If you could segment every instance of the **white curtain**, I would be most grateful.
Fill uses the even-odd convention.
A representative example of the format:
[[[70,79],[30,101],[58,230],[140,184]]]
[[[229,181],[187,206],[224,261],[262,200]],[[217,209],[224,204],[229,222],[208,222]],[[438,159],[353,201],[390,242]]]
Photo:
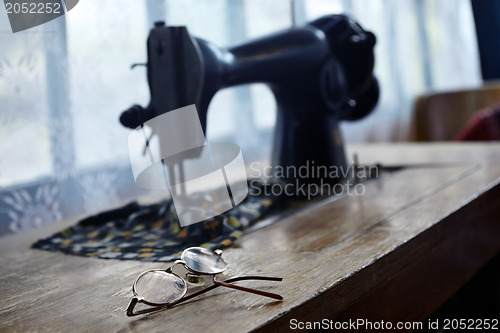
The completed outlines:
[[[366,29],[373,31],[377,37],[376,54],[376,74],[380,81],[381,95],[377,108],[369,117],[357,122],[341,124],[346,142],[406,140],[414,98],[424,92],[479,86],[481,82],[475,31],[470,0],[264,0],[84,0],[64,16],[36,28],[12,34],[5,11],[0,13],[0,235],[13,231],[21,231],[65,218],[96,212],[121,203],[143,193],[135,186],[130,169],[127,148],[128,131],[117,122],[120,113],[133,104],[148,105],[149,91],[144,67],[130,68],[130,64],[146,61],[146,40],[150,26],[155,20],[164,19],[171,25],[187,25],[191,34],[225,46],[274,32],[330,13],[349,13]],[[233,141],[241,146],[246,160],[265,159],[270,155],[277,106],[269,89],[260,83],[247,87],[232,88],[219,92],[211,103],[208,119],[208,140]]]

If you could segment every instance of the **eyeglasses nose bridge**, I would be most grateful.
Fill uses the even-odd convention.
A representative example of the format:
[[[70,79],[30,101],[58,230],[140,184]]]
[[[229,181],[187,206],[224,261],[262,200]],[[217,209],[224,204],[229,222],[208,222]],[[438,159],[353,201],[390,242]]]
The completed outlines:
[[[182,265],[185,267],[187,266],[185,261],[183,260],[177,260],[173,262],[171,266],[166,269],[165,271],[168,273],[174,274],[173,271],[174,266],[181,264]]]

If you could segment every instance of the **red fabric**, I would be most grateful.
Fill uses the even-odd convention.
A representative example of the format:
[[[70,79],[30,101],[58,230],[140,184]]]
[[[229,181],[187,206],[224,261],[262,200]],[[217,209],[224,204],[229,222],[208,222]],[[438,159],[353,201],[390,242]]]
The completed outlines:
[[[455,140],[462,141],[496,141],[500,140],[500,104],[478,111],[474,115],[469,121],[464,129],[456,136]]]

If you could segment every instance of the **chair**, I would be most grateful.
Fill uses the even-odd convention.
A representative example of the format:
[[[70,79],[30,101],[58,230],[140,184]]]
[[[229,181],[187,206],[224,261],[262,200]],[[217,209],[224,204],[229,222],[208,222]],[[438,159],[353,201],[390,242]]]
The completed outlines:
[[[449,141],[454,139],[457,135],[465,126],[469,120],[477,111],[500,102],[500,82],[496,82],[474,89],[429,94],[418,97],[416,101],[410,127],[409,141]]]

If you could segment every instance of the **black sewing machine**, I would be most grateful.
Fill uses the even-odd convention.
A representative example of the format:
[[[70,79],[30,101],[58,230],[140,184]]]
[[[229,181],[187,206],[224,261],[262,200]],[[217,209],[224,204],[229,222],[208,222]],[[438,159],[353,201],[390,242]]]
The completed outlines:
[[[167,27],[164,22],[157,22],[151,31],[147,43],[148,53],[147,74],[151,95],[151,103],[145,108],[135,105],[121,114],[120,121],[126,127],[135,128],[150,119],[163,113],[195,103],[204,132],[206,129],[207,109],[212,98],[220,89],[243,84],[260,82],[267,83],[275,95],[278,107],[272,161],[273,166],[298,167],[312,163],[316,166],[329,166],[346,167],[346,160],[338,122],[342,120],[356,120],[368,115],[377,103],[379,92],[378,83],[373,75],[375,35],[364,30],[352,19],[343,15],[330,15],[318,19],[303,27],[292,28],[230,48],[219,48],[204,40],[192,37],[185,27]],[[321,177],[331,182],[338,181],[323,174],[303,181],[308,182],[318,182]]]

